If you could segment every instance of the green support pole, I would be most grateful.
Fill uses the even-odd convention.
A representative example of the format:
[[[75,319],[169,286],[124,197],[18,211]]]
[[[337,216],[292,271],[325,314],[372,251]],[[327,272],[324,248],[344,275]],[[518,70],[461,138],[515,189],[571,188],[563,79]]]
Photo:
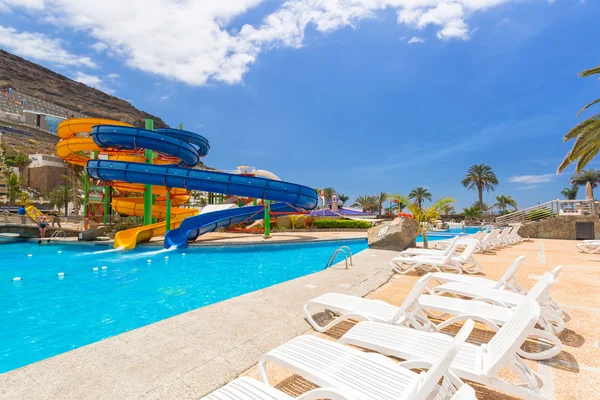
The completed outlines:
[[[144,192],[144,225],[148,225],[152,223],[152,205],[153,201],[152,190],[152,186],[146,184]],[[154,156],[153,151],[146,149],[145,152],[146,164],[152,164]],[[145,119],[145,129],[150,130],[154,130],[154,121],[151,119]]]
[[[84,182],[84,201],[83,207],[84,209],[83,214],[84,218],[87,214],[88,205],[89,201],[89,175],[86,174],[86,178]]]
[[[264,211],[264,237],[265,239],[269,239],[271,238],[270,229],[270,201],[268,200],[264,200],[264,206],[265,204]]]
[[[171,221],[171,192],[169,188],[167,188],[166,195],[166,221],[165,219],[166,225],[166,232],[170,231]]]
[[[253,200],[253,206],[256,206],[257,204],[257,200],[255,197]]]
[[[108,186],[104,186],[104,208],[103,223],[106,225],[108,222],[108,217],[110,213],[110,187]]]

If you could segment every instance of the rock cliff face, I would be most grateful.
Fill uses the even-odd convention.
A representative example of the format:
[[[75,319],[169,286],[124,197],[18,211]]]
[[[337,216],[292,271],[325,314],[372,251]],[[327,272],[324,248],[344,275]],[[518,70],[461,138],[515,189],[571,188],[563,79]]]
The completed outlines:
[[[49,102],[92,117],[116,119],[131,123],[136,126],[143,127],[145,118],[154,118],[156,128],[168,127],[164,121],[158,117],[137,109],[128,102],[115,97],[81,83],[75,81],[41,66],[0,49],[0,90],[15,89],[30,96],[34,96]]]
[[[419,226],[417,222],[413,219],[401,217],[403,218],[397,218],[391,222],[379,225],[368,230],[368,243],[369,247],[379,249],[401,251],[405,250],[410,247],[416,247],[416,238]]]

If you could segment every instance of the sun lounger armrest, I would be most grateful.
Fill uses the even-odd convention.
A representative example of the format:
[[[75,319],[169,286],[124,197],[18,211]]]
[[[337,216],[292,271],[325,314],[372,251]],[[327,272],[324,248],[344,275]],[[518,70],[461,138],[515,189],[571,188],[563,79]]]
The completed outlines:
[[[441,323],[437,325],[438,330],[441,330],[456,323],[469,320],[470,319],[484,324],[494,331],[496,332],[501,328],[497,324],[486,318],[479,315],[473,315],[465,314],[450,318]]]
[[[303,394],[298,397],[297,396],[297,400],[315,400],[320,399],[343,400],[358,400],[357,396],[349,390],[340,388],[317,388]]]
[[[414,360],[409,360],[401,362],[400,361],[397,365],[404,368],[409,369],[429,369],[433,365],[431,361],[425,360],[421,360],[418,359]]]

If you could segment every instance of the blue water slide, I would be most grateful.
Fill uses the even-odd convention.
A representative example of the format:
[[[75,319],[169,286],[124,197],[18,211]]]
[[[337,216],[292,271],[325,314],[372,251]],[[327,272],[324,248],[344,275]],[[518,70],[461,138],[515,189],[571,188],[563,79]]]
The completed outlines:
[[[107,181],[122,181],[132,183],[156,185],[171,188],[182,188],[224,194],[230,196],[239,196],[264,199],[287,203],[299,208],[310,210],[317,206],[317,195],[314,189],[304,186],[282,181],[277,181],[264,178],[239,175],[212,171],[183,168],[176,166],[169,166],[133,163],[120,161],[100,160],[89,160],[87,164],[87,171],[92,178]]]
[[[206,155],[209,149],[208,142],[203,138],[196,140],[191,140],[187,134],[192,134],[189,132],[176,136],[173,131],[160,133],[153,131],[132,127],[128,127],[107,125],[99,125],[92,128],[91,137],[98,146],[102,148],[112,148],[122,150],[149,149],[160,153],[179,158],[184,165],[191,166],[198,164],[201,156]]]
[[[302,185],[256,177],[185,168],[173,165],[168,166],[107,160],[90,160],[87,164],[87,172],[92,178],[107,181],[120,181],[139,184],[145,184],[210,192],[228,195],[258,198],[280,202],[271,206],[272,210],[278,212],[295,212],[295,207],[310,210],[317,206],[318,198],[314,189]],[[210,148],[208,141],[203,136],[187,131],[167,128],[152,131],[138,128],[109,125],[99,125],[92,128],[91,137],[99,147],[130,150],[143,148],[179,158],[184,165],[193,166],[199,162],[199,157],[206,155]],[[188,239],[194,240],[200,235],[216,229],[248,220],[262,219],[263,206],[255,206],[220,211],[194,216],[183,221],[179,228],[169,232],[165,239],[165,246],[186,247]]]
[[[185,248],[188,241],[193,241],[199,236],[222,227],[225,227],[243,222],[249,222],[265,218],[263,205],[229,209],[202,214],[187,218],[182,222],[178,228],[170,231],[165,235],[164,244],[165,248],[169,248],[173,246],[180,248]],[[271,204],[271,211],[276,212],[293,212],[296,210],[291,206],[284,203]]]

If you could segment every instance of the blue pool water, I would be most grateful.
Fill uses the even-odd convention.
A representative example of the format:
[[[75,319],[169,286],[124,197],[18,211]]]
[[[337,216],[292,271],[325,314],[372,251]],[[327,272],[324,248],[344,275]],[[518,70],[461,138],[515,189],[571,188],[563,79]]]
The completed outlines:
[[[448,239],[457,235],[466,235],[476,233],[480,231],[480,227],[476,226],[467,226],[463,228],[453,227],[443,232],[430,232],[427,237],[429,241],[443,240]],[[423,239],[420,234],[416,239],[416,243],[422,243]]]
[[[0,242],[0,325],[0,373],[133,329],[194,309],[322,270],[334,250],[343,245],[349,246],[354,254],[367,248],[366,240],[354,240],[317,243],[261,246],[193,248],[171,251],[148,247],[126,252],[91,253],[107,247],[53,244],[45,245]],[[22,281],[13,281],[13,277],[21,277]],[[62,278],[57,275],[61,272],[65,274]]]

